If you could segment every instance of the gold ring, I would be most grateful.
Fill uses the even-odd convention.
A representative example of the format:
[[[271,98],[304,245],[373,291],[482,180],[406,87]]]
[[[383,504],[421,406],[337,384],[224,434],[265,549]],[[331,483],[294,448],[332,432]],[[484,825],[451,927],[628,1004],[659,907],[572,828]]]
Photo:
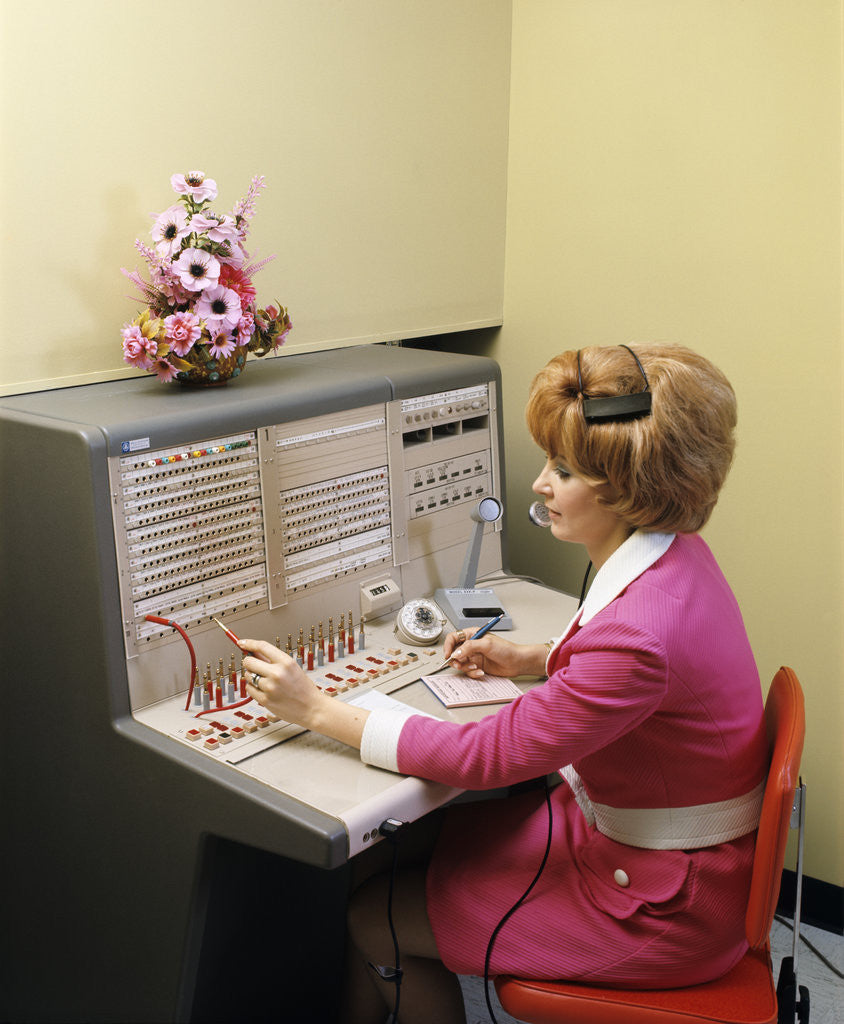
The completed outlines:
[[[465,643],[467,638],[465,630],[460,630],[458,634],[459,639],[458,643]]]

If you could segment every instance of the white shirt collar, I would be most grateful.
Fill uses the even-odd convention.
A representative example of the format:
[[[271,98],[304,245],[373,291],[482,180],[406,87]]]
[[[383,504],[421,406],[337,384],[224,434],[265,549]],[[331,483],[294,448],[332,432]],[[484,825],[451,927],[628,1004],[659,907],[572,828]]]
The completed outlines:
[[[596,575],[581,609],[580,624],[584,625],[605,608],[633,581],[665,554],[674,539],[675,534],[644,532],[637,530],[612,554]]]
[[[578,609],[562,635],[553,641],[554,647],[570,633],[576,622],[583,626],[605,608],[628,586],[667,551],[674,539],[675,534],[644,532],[637,530],[615,551],[597,573],[582,606]]]

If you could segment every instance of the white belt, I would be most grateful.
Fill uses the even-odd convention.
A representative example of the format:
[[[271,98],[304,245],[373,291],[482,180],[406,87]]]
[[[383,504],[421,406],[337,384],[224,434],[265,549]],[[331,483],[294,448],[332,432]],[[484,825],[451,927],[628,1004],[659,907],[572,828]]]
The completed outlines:
[[[617,808],[591,801],[577,772],[569,765],[559,771],[570,786],[576,800],[588,823],[613,840],[631,846],[652,849],[693,849],[715,845],[735,839],[754,831],[758,826],[765,786],[764,780],[751,791],[739,797],[717,802],[674,808]]]

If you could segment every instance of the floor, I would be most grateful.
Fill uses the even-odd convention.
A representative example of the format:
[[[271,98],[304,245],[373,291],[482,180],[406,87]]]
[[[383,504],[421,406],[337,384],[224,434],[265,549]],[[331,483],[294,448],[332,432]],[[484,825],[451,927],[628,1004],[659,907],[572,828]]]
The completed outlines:
[[[808,987],[810,998],[810,1024],[844,1024],[844,980],[834,974],[802,941],[798,953],[797,973],[799,985]],[[813,927],[801,926],[801,936],[805,938],[840,971],[844,973],[844,937]],[[476,978],[461,978],[466,1006],[468,1024],[491,1024],[483,989],[483,980]],[[791,928],[775,920],[771,935],[773,967],[777,973],[783,957],[792,955],[793,938]],[[498,1024],[517,1024],[514,1019],[502,1010],[492,989],[492,1004]]]

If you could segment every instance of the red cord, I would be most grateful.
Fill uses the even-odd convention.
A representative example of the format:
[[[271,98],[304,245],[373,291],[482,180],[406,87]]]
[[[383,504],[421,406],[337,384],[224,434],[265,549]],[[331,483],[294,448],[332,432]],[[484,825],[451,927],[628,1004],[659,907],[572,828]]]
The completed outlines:
[[[185,708],[186,711],[190,710],[190,705],[194,689],[194,682],[196,674],[196,660],[195,651],[190,639],[182,626],[172,620],[146,614],[145,619],[158,624],[169,626],[177,630],[181,635],[187,645],[190,655],[191,662],[190,677],[187,700]]]

